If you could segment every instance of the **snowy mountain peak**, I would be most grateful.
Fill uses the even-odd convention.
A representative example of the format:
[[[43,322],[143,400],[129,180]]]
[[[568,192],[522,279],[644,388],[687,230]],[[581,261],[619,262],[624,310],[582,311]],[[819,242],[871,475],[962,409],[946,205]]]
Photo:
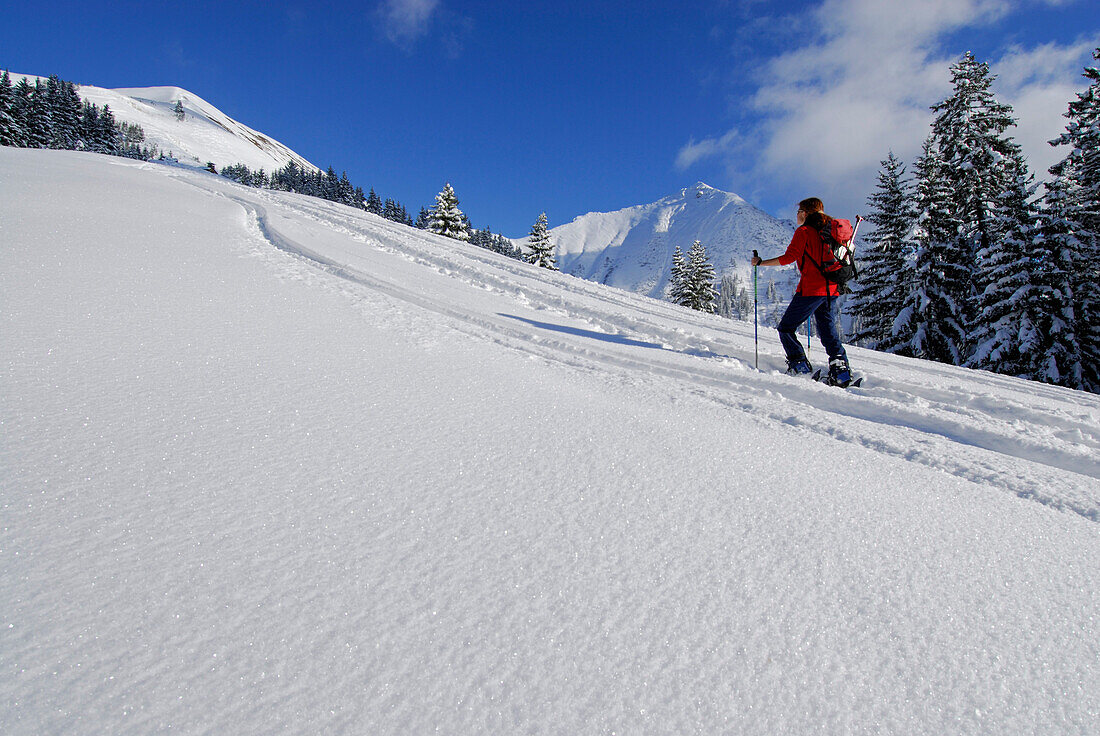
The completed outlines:
[[[681,190],[680,196],[685,198],[691,196],[698,198],[702,198],[706,196],[720,196],[725,197],[736,203],[743,204],[748,204],[746,200],[734,193],[727,192],[717,189],[702,181],[698,181],[690,187]]]
[[[793,231],[790,225],[756,208],[739,195],[717,189],[701,181],[654,203],[603,213],[588,213],[552,230],[551,234],[557,246],[557,263],[562,270],[573,275],[655,297],[662,297],[671,273],[671,256],[677,246],[686,251],[696,239],[705,246],[718,274],[739,274],[746,279],[750,276],[749,259],[753,250],[776,251],[786,247]]]

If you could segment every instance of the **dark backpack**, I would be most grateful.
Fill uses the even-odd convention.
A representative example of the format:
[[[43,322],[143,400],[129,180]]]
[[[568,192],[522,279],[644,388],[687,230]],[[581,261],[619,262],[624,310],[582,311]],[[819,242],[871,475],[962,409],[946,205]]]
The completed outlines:
[[[816,230],[824,246],[822,263],[818,263],[813,258],[808,256],[821,273],[826,282],[838,285],[840,294],[849,293],[848,282],[859,276],[854,259],[854,239],[861,217],[857,217],[855,229],[849,220],[833,218]]]

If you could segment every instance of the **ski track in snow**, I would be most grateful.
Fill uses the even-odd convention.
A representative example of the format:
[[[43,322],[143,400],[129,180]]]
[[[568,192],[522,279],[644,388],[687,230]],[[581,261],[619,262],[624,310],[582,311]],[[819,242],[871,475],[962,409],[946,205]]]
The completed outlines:
[[[254,237],[297,259],[302,268],[318,269],[353,285],[446,318],[451,327],[473,336],[587,371],[615,372],[622,380],[659,381],[764,421],[779,422],[940,470],[974,482],[1002,488],[1024,498],[1100,522],[1100,404],[1094,396],[1038,384],[1028,386],[1035,403],[1025,404],[1008,397],[1002,386],[1016,393],[1018,380],[992,374],[924,363],[907,376],[896,371],[898,357],[881,358],[869,350],[849,349],[856,372],[866,375],[869,386],[845,391],[779,373],[774,330],[760,330],[762,373],[751,368],[751,325],[733,323],[558,273],[533,274],[528,267],[482,249],[415,233],[382,219],[316,199],[252,190],[227,183],[218,192],[238,203],[247,212]],[[430,294],[370,275],[371,256],[399,257],[438,274],[508,299],[515,308],[486,313],[460,308],[462,301],[446,302]],[[286,209],[336,237],[283,233],[270,209]],[[508,313],[533,311],[543,319]]]

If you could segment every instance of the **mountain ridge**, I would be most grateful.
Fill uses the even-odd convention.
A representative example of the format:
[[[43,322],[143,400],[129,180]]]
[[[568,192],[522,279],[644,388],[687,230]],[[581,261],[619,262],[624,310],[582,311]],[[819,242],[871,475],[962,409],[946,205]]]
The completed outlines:
[[[555,243],[558,267],[565,273],[662,299],[669,282],[672,255],[677,245],[686,253],[695,239],[703,243],[719,277],[736,274],[745,284],[751,281],[750,259],[753,249],[770,254],[786,248],[795,227],[760,210],[735,193],[725,192],[700,181],[657,201],[609,212],[589,212],[549,231]],[[784,272],[775,274],[777,287],[788,292],[793,288],[793,274]]]
[[[200,167],[211,161],[219,168],[235,164],[243,164],[253,170],[264,170],[269,173],[283,168],[292,161],[304,169],[321,171],[319,167],[281,142],[234,119],[200,96],[181,87],[171,85],[146,87],[106,88],[78,83],[77,90],[82,100],[103,107],[108,104],[117,121],[140,125],[145,134],[144,145],[155,146],[165,156],[170,155],[184,163]],[[8,72],[13,84],[23,79],[33,83],[46,77]],[[184,108],[184,120],[176,120],[175,105],[178,100]]]

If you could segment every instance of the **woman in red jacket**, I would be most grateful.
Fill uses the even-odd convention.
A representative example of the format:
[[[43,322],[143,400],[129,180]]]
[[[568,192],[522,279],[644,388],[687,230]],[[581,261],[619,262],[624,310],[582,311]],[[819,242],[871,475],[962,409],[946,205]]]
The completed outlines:
[[[797,263],[801,277],[794,296],[777,328],[785,351],[790,374],[808,374],[813,370],[795,333],[796,329],[813,314],[820,339],[830,359],[829,372],[830,378],[839,385],[847,386],[851,380],[849,364],[837,330],[834,303],[840,292],[837,284],[827,282],[818,265],[826,261],[825,247],[818,233],[831,219],[825,214],[822,201],[817,198],[808,198],[799,203],[797,218],[798,227],[785,253],[778,257],[765,260],[755,256],[752,261],[754,266],[771,266]]]

